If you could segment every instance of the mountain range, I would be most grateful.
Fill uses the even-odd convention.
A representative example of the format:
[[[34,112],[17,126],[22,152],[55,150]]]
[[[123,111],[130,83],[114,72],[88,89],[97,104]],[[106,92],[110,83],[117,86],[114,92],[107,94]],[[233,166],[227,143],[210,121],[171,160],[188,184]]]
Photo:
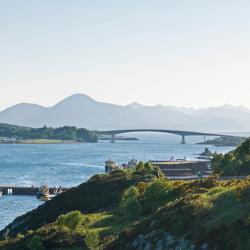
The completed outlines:
[[[185,108],[180,108],[173,106],[165,106],[161,105],[151,106],[146,106],[135,102],[125,106],[101,102],[97,101],[86,95],[82,94],[76,94],[68,97],[51,107],[44,107],[36,104],[22,103],[12,106],[0,112],[0,123],[6,123],[24,126],[35,127],[40,127],[44,125],[49,126],[56,127],[68,125],[72,126],[83,127],[90,129],[98,129],[102,130],[115,129],[144,128],[177,129],[184,130],[214,132],[243,132],[250,131],[250,110],[244,107],[239,106],[226,105],[201,109]]]

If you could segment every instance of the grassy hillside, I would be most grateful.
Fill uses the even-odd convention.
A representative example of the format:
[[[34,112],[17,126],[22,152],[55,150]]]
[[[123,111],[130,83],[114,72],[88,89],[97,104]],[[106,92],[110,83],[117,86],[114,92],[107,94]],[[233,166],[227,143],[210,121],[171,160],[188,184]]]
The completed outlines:
[[[115,171],[109,174],[95,176],[86,183],[59,196],[35,210],[17,219],[1,233],[3,240],[0,244],[0,249],[6,250],[51,249],[107,249],[111,250],[136,249],[193,249],[240,250],[250,249],[250,178],[239,180],[218,180],[216,176],[201,180],[191,181],[169,181],[162,176],[158,169],[150,165],[141,163],[133,170]]]

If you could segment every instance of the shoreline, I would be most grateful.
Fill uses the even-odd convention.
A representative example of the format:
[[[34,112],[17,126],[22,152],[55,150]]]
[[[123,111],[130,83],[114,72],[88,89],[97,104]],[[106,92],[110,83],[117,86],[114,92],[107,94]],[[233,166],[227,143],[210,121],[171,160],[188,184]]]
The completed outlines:
[[[30,139],[28,140],[22,140],[10,142],[4,141],[0,141],[0,144],[25,144],[36,145],[40,145],[61,144],[77,144],[88,143],[84,141],[80,141],[62,140],[58,140],[40,139]]]

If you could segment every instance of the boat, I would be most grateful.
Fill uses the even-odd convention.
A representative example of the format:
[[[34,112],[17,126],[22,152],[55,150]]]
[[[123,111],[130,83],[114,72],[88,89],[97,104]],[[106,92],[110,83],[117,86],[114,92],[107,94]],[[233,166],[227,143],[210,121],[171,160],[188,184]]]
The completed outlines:
[[[0,196],[4,195],[3,194],[2,190],[0,190]]]
[[[108,173],[116,169],[120,169],[122,167],[120,166],[114,161],[110,159],[108,160],[106,160],[105,163],[105,172]]]
[[[36,196],[38,199],[42,199],[46,198],[50,196],[49,189],[47,185],[42,185],[39,189]]]
[[[59,194],[63,193],[64,190],[63,189],[61,186],[58,188],[54,188],[54,189],[53,193],[50,193],[49,187],[46,185],[42,185],[39,189],[36,195],[37,198],[44,201],[47,201],[52,199]]]
[[[129,160],[127,164],[123,164],[123,166],[122,164],[123,168],[133,168],[137,166],[139,162],[139,161],[133,158],[132,160],[131,158],[130,162]]]
[[[54,194],[47,194],[39,198],[40,200],[44,201],[48,201],[52,199],[57,195]]]
[[[113,160],[109,159],[110,160],[105,161],[105,172],[108,173],[116,169],[135,168],[133,167],[136,167],[138,165],[139,161],[135,159],[130,160],[128,163],[120,165],[118,164]]]

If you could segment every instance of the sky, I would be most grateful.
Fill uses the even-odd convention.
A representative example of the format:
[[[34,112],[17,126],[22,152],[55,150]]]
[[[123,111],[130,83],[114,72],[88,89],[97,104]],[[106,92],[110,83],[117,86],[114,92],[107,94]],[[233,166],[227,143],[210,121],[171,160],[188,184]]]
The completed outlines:
[[[244,0],[138,0],[52,0],[35,1],[31,0],[0,0],[0,109],[21,102],[27,102],[50,106],[69,95],[77,93],[84,93],[100,101],[125,105],[135,101],[148,105],[158,104],[191,107],[202,107],[222,105],[226,103],[250,107],[250,0]]]

